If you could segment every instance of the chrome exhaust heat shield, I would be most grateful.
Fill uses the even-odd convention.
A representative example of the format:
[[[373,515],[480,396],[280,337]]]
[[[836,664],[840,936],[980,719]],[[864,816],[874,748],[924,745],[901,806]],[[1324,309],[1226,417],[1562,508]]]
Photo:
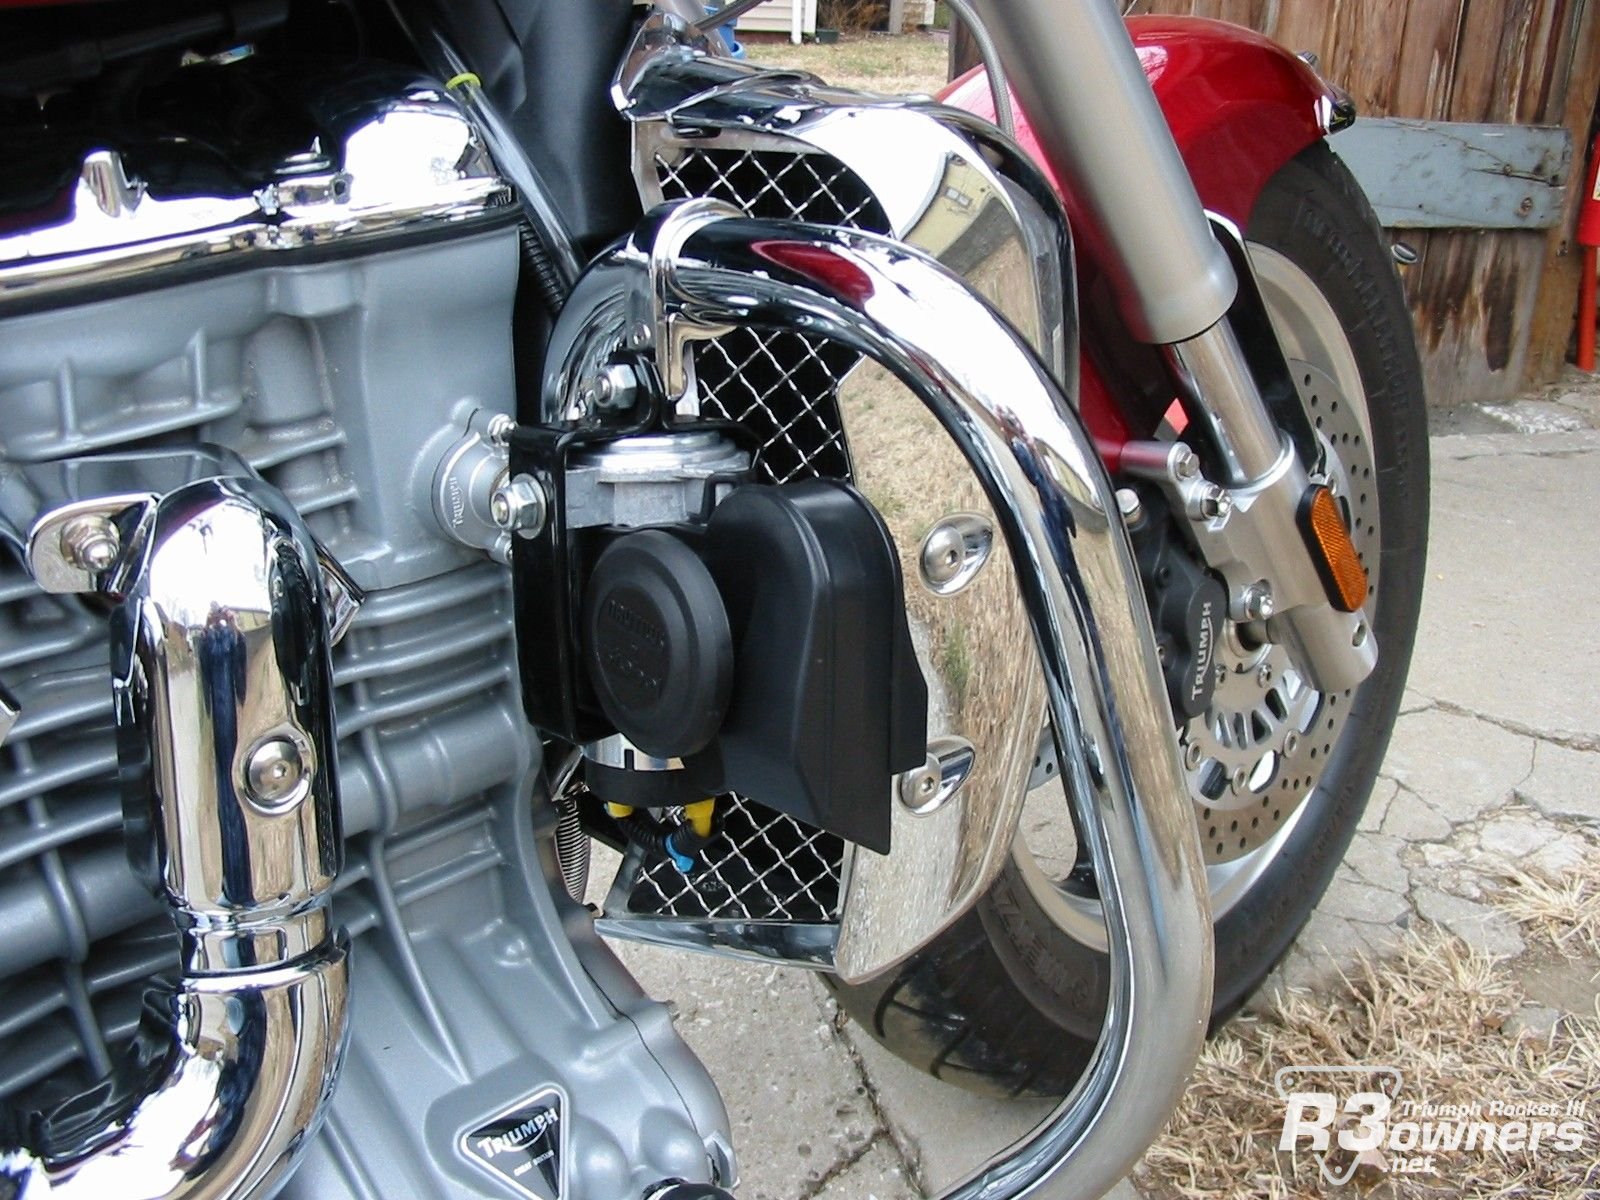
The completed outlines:
[[[278,1190],[321,1124],[337,1075],[346,1034],[348,941],[330,926],[327,902],[343,859],[329,649],[360,596],[324,557],[284,495],[256,478],[204,478],[165,494],[126,494],[74,502],[41,515],[28,535],[28,566],[47,591],[95,593],[112,601],[112,671],[125,815],[134,865],[170,909],[181,943],[182,976],[169,994],[151,993],[139,1036],[114,1075],[91,1091],[25,1121],[16,1145],[0,1147],[0,1196],[140,1200],[265,1200]]]
[[[996,517],[1036,649],[1066,788],[1100,885],[1112,951],[1107,1019],[1092,1063],[1072,1095],[1032,1134],[947,1193],[953,1199],[1098,1196],[1122,1177],[1173,1112],[1203,1041],[1211,1001],[1212,933],[1201,853],[1145,602],[1110,482],[1089,435],[1056,378],[1015,330],[970,285],[925,254],[886,238],[829,227],[746,218],[727,205],[705,199],[654,210],[626,244],[599,259],[580,281],[556,332],[543,400],[548,422],[573,417],[576,389],[600,348],[649,329],[670,403],[693,412],[691,344],[734,327],[788,331],[841,344],[873,361],[911,391],[953,442]],[[937,853],[896,829],[895,851],[885,857],[858,850],[851,863],[831,965],[846,980],[868,979],[901,961],[967,910],[993,881],[1009,854],[1021,809],[1026,773],[1009,787],[965,788],[934,816],[945,818]]]

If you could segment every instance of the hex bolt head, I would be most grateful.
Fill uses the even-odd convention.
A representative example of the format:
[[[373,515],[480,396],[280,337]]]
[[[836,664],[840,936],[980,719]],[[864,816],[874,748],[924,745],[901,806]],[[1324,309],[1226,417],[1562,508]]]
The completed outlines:
[[[618,362],[607,365],[597,379],[595,385],[596,400],[599,407],[609,411],[624,411],[633,408],[638,389],[638,378],[632,367],[625,363]]]
[[[120,536],[114,524],[104,516],[86,515],[72,519],[63,527],[60,536],[61,553],[68,562],[79,569],[98,574],[109,569],[115,562],[120,551]]]
[[[249,799],[265,807],[277,807],[292,799],[300,788],[306,774],[300,750],[293,740],[285,737],[273,737],[263,741],[252,751],[246,764],[245,779]]]
[[[501,413],[491,417],[487,425],[487,437],[491,443],[502,446],[508,444],[512,430],[516,427],[516,420],[508,414]]]
[[[1126,524],[1131,526],[1137,524],[1142,516],[1142,505],[1138,492],[1131,488],[1119,488],[1116,492],[1116,498],[1119,510]]]
[[[515,477],[497,489],[490,498],[489,508],[491,518],[500,529],[531,539],[542,531],[547,521],[548,505],[544,490],[532,477],[524,474]]]
[[[1189,447],[1184,446],[1174,451],[1170,460],[1173,473],[1178,480],[1183,481],[1197,478],[1200,473],[1200,463],[1198,457]]]
[[[1263,581],[1247,587],[1241,599],[1241,607],[1246,620],[1259,621],[1270,619],[1275,611],[1274,597],[1270,586]]]

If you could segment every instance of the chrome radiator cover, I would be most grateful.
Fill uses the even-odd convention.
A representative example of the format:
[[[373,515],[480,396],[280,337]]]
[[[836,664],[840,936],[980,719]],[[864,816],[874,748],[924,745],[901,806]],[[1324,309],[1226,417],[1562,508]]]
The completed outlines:
[[[618,77],[614,95],[634,129],[634,172],[644,207],[692,199],[718,200],[755,217],[830,225],[895,237],[937,256],[986,295],[1034,344],[1065,383],[1075,355],[1069,243],[1033,168],[960,113],[923,103],[838,90],[796,72],[754,70],[652,41],[648,29]],[[879,507],[904,541],[913,523],[938,520],[950,505],[986,510],[946,438],[884,373],[838,343],[794,332],[736,328],[684,346],[690,401],[702,415],[740,422],[758,439],[757,475],[774,484],[815,477],[851,480]],[[854,854],[841,841],[745,797],[732,797],[726,832],[706,852],[709,870],[687,881],[667,860],[635,850],[626,857],[607,901],[604,931],[622,936],[787,959],[808,966],[830,967]],[[1042,718],[1043,700],[1010,585],[991,578],[987,599],[968,598],[967,605],[1000,604],[1012,622],[1018,726]],[[948,484],[933,512],[905,477],[905,444],[929,450]],[[935,631],[936,651],[951,661],[962,651],[936,631],[957,626],[928,606],[910,561],[904,566],[916,627]],[[907,851],[870,864],[921,862],[917,841],[930,824],[897,811],[895,836]],[[959,724],[963,696],[935,688],[934,703],[946,723]],[[1010,756],[1031,755],[1034,744],[1017,742]],[[882,415],[892,409],[904,424],[890,429]],[[943,910],[943,897],[930,899],[929,911]],[[753,939],[740,922],[765,930]]]

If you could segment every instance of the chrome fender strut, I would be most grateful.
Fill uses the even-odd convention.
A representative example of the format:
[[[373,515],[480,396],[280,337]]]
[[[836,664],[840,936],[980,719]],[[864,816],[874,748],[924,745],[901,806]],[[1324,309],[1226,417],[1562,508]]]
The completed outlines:
[[[914,392],[956,443],[992,504],[1013,562],[1043,671],[1063,776],[1100,887],[1112,954],[1107,1017],[1091,1064],[1071,1096],[1034,1132],[946,1194],[948,1200],[1098,1196],[1122,1177],[1174,1110],[1204,1038],[1211,1002],[1212,932],[1201,852],[1142,590],[1109,478],[1069,398],[1019,335],[969,285],[927,256],[896,241],[835,228],[745,218],[727,205],[701,200],[654,210],[627,244],[598,260],[573,295],[585,319],[562,323],[578,333],[567,357],[557,348],[547,377],[546,412],[553,416],[586,357],[628,330],[651,329],[661,376],[671,392],[686,385],[687,344],[735,326],[786,330],[842,343],[878,362]],[[870,884],[848,888],[834,964],[847,979],[875,975],[915,948],[896,942],[892,955],[879,954],[873,931],[907,924],[904,891]],[[932,868],[962,874],[961,895],[974,898],[1004,865],[1019,810],[1015,804],[979,802],[965,813],[972,856]],[[912,921],[926,937],[961,914],[954,904],[934,923]],[[985,820],[1005,828],[973,830]]]

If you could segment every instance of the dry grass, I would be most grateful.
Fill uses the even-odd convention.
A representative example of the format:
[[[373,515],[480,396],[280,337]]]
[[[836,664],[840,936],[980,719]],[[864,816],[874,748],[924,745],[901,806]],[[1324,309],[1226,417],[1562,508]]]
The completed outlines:
[[[1582,871],[1561,880],[1552,880],[1533,875],[1522,875],[1509,880],[1504,891],[1494,899],[1496,906],[1549,941],[1557,951],[1568,957],[1581,954],[1600,959],[1600,871]]]
[[[1466,1104],[1493,1100],[1551,1102],[1600,1097],[1600,1021],[1566,1019],[1548,1046],[1505,1029],[1523,996],[1512,975],[1449,936],[1431,929],[1418,933],[1393,961],[1363,964],[1342,994],[1319,997],[1295,989],[1280,995],[1268,1014],[1237,1021],[1206,1049],[1185,1101],[1166,1134],[1147,1154],[1138,1181],[1148,1195],[1199,1200],[1233,1200],[1246,1195],[1288,1200],[1341,1194],[1387,1197],[1575,1197],[1600,1195],[1600,1169],[1594,1166],[1597,1132],[1591,1115],[1587,1145],[1575,1153],[1457,1152],[1438,1155],[1439,1174],[1408,1177],[1362,1166],[1348,1189],[1334,1189],[1320,1178],[1317,1156],[1278,1150],[1285,1109],[1274,1088],[1274,1072],[1288,1065],[1348,1066],[1393,1065],[1405,1076],[1402,1098],[1436,1104]]]
[[[746,43],[747,58],[754,63],[807,70],[834,85],[889,94],[932,94],[942,87],[946,79],[948,47],[946,35],[934,33],[916,33],[893,37],[881,34],[844,35],[833,45],[809,44],[795,46],[787,42]]]
[[[1461,941],[1431,926],[1419,926],[1392,960],[1360,962],[1344,986],[1325,996],[1294,989],[1278,994],[1265,1014],[1236,1020],[1206,1050],[1182,1107],[1135,1177],[1149,1197],[1218,1200],[1259,1197],[1281,1200],[1336,1196],[1388,1198],[1600,1198],[1600,1006],[1589,987],[1589,1013],[1564,1014],[1548,1044],[1511,1020],[1526,998],[1517,963],[1498,962],[1473,953]],[[1546,1146],[1536,1153],[1477,1149],[1438,1153],[1435,1174],[1397,1175],[1388,1160],[1359,1166],[1350,1184],[1337,1188],[1320,1178],[1319,1155],[1277,1149],[1285,1111],[1273,1082],[1280,1067],[1309,1065],[1335,1067],[1394,1066],[1405,1077],[1400,1099],[1435,1104],[1589,1101],[1584,1145],[1572,1153]],[[1530,959],[1555,949],[1581,959],[1585,978],[1594,971],[1600,918],[1600,855],[1568,880],[1515,879],[1496,903],[1522,922]]]

